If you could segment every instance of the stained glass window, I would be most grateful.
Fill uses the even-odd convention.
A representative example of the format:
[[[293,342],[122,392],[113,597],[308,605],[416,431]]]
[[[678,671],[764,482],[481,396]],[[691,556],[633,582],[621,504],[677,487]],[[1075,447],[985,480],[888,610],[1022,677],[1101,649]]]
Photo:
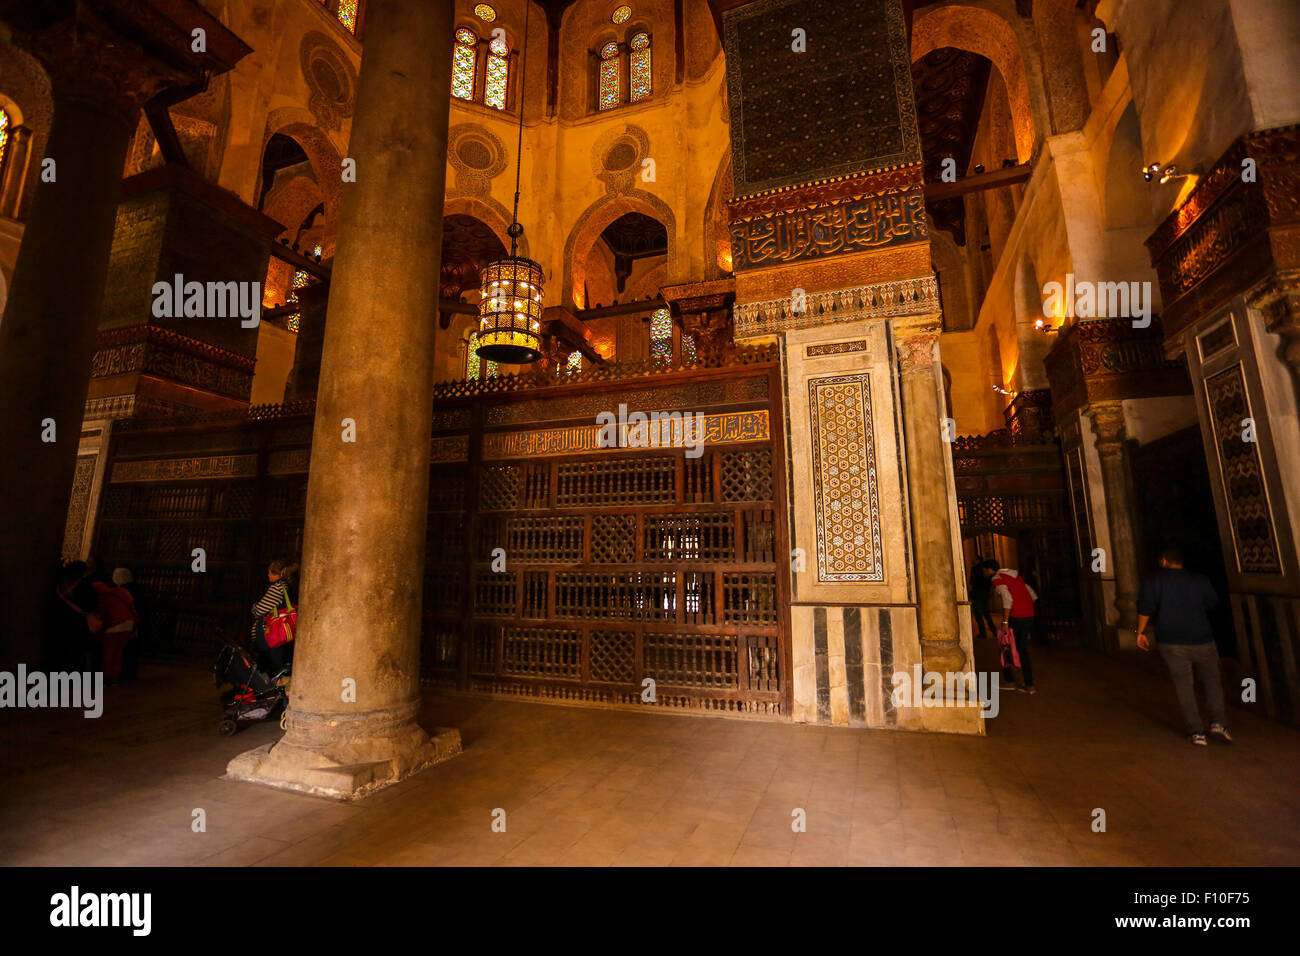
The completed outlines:
[[[630,101],[636,102],[649,97],[652,89],[650,36],[645,33],[639,33],[633,37],[629,44],[631,50],[630,73]]]
[[[673,325],[670,313],[666,307],[654,311],[651,315],[649,326],[650,344],[650,359],[656,364],[671,364],[673,347]]]
[[[566,371],[572,373],[581,372],[583,363],[583,356],[581,352],[575,351],[568,356],[565,367]]]
[[[611,21],[615,24],[621,24],[627,21],[631,15],[632,11],[630,6],[626,5],[622,5],[615,9],[611,17]]]
[[[3,170],[4,162],[9,136],[10,119],[6,111],[0,108],[0,170]]]
[[[618,47],[617,43],[611,42],[601,48],[600,53],[601,60],[599,78],[599,109],[604,110],[612,108],[618,105],[620,97],[619,66]]]
[[[357,17],[359,0],[338,0],[337,11],[336,15],[340,22],[347,28],[349,32],[355,34],[357,25]]]
[[[494,8],[487,4],[477,4],[474,8],[474,12],[475,16],[484,21],[489,23],[496,20],[497,14]]]
[[[467,344],[466,378],[470,380],[476,380],[480,378],[480,369],[484,370],[482,377],[489,378],[495,378],[498,374],[498,364],[490,360],[483,359],[477,354],[478,336],[476,331],[469,338]]]
[[[297,304],[299,300],[297,290],[307,285],[312,279],[311,274],[305,270],[297,270],[294,276],[291,288],[285,297],[289,304]],[[289,331],[296,333],[300,331],[300,314],[295,312],[289,318],[286,325]],[[322,246],[318,244],[313,248],[313,256],[319,258],[322,253]]]
[[[502,110],[506,108],[509,66],[508,59],[508,47],[504,39],[496,38],[491,41],[488,59],[484,101],[487,106]]]
[[[694,365],[697,360],[697,351],[694,336],[683,333],[680,344],[682,354],[683,364]]]
[[[456,30],[453,58],[452,95],[463,100],[473,100],[477,59],[477,36],[466,27]]]

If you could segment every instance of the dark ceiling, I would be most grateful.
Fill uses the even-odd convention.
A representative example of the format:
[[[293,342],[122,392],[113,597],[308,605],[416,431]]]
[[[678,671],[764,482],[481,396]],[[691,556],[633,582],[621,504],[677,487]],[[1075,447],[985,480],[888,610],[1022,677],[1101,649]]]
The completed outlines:
[[[951,47],[943,47],[930,52],[912,65],[913,81],[917,104],[918,125],[921,136],[925,182],[930,183],[940,182],[944,158],[954,158],[956,176],[966,176],[990,74],[991,64],[987,58]],[[957,197],[926,205],[932,227],[951,231],[958,245],[965,245],[965,214],[963,198]]]
[[[615,255],[633,259],[667,254],[668,241],[665,227],[653,218],[639,213],[627,213],[606,227],[601,236]]]

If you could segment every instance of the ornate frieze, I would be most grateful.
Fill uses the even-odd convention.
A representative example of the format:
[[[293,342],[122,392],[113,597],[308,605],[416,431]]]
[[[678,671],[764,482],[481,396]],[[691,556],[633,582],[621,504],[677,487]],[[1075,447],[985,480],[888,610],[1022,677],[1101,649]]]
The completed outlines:
[[[936,280],[933,275],[825,292],[809,293],[803,296],[745,303],[735,307],[735,333],[738,337],[755,336],[843,322],[914,315],[937,314],[941,311]]]
[[[1274,270],[1285,272],[1300,267],[1300,242],[1296,234],[1300,227],[1300,127],[1290,126],[1247,134],[1232,145],[1184,201],[1145,242],[1159,278],[1166,315],[1166,333],[1177,336],[1190,321],[1253,285]]]
[[[817,378],[808,381],[818,582],[883,582],[885,578],[869,373]]]
[[[735,206],[731,211],[730,235],[735,272],[762,266],[780,265],[873,250],[927,238],[924,190],[918,185],[906,191],[852,197],[818,205],[805,205],[742,217]]]
[[[761,375],[625,392],[588,394],[489,406],[485,411],[486,423],[491,426],[590,417],[623,403],[631,409],[646,411],[681,409],[696,409],[720,405],[765,401],[768,397],[768,378]]]
[[[239,455],[135,461],[117,461],[113,465],[110,483],[183,480],[190,479],[255,477],[257,473],[257,454],[244,454]]]
[[[255,359],[149,324],[101,332],[97,338],[97,349],[92,360],[92,377],[100,378],[129,374],[148,374],[167,380],[246,401],[250,393]]]
[[[600,427],[593,424],[523,432],[501,433],[485,435],[483,441],[483,459],[496,459],[553,456],[596,452],[604,450],[598,444]],[[702,443],[706,445],[729,444],[766,441],[770,438],[768,409],[704,415]],[[695,436],[682,434],[682,425],[679,421],[674,429],[664,428],[666,435],[660,436],[653,430],[639,429],[634,446],[629,441],[629,430],[637,426],[620,425],[619,443],[621,452],[630,446],[641,448],[680,447],[688,440],[694,440]]]

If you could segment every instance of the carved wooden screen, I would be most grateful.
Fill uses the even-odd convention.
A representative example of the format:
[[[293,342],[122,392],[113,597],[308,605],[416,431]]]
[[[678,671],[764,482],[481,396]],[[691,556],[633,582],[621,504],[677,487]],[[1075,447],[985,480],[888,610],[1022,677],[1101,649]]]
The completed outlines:
[[[781,557],[788,550],[772,423],[780,421],[770,398],[780,392],[769,367],[680,376],[661,375],[632,392],[625,383],[555,388],[546,402],[479,399],[464,464],[435,464],[432,469],[423,669],[426,679],[479,692],[612,704],[649,704],[646,678],[653,680],[654,704],[665,707],[770,715],[786,714],[789,683]],[[686,448],[595,448],[595,413],[622,405],[634,409],[702,411],[709,439],[699,457],[688,457]]]

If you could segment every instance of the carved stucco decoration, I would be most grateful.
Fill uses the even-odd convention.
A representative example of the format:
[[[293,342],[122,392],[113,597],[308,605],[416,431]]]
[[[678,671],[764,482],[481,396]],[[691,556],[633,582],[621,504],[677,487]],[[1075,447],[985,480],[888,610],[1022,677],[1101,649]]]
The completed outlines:
[[[649,138],[645,131],[634,125],[628,124],[611,127],[597,139],[591,150],[591,164],[594,175],[603,183],[607,194],[618,195],[629,193],[635,189],[641,172],[643,160],[649,156]]]
[[[304,78],[311,92],[308,107],[323,128],[332,130],[340,128],[343,119],[349,119],[353,114],[357,81],[357,73],[351,62],[328,37],[316,30],[305,34],[300,45],[300,64]]]
[[[940,313],[937,282],[933,276],[915,278],[825,292],[807,293],[800,309],[791,297],[740,304],[735,309],[735,333],[737,337],[763,335],[843,322],[913,315],[936,315]]]
[[[448,138],[448,162],[453,170],[453,181],[448,191],[448,197],[488,197],[491,180],[502,173],[507,167],[506,151],[500,139],[486,128],[476,124],[459,124],[451,129]]]

